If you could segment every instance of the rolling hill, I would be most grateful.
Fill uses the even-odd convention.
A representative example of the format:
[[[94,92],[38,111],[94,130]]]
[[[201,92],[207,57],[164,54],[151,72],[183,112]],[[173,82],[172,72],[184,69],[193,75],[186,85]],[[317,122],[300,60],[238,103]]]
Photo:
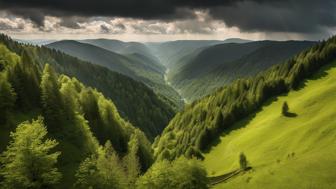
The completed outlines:
[[[142,82],[154,90],[155,92],[164,96],[174,103],[177,109],[181,107],[183,103],[177,92],[172,88],[165,83],[163,75],[165,71],[163,67],[159,65],[152,59],[141,54],[135,53],[124,55],[119,54],[107,49],[98,47],[97,46],[85,43],[81,43],[76,41],[71,41],[60,41],[47,45],[47,47],[59,50],[72,56],[74,56],[86,61],[102,66],[132,78],[138,81]]]
[[[335,178],[336,170],[336,145],[335,141],[336,135],[336,111],[335,107],[336,103],[334,99],[336,95],[336,62],[333,62],[318,73],[312,79],[306,80],[300,90],[290,92],[266,102],[262,109],[252,116],[234,125],[231,131],[220,137],[220,141],[205,155],[204,164],[208,171],[208,175],[220,175],[239,168],[238,157],[241,152],[244,152],[253,170],[241,175],[234,177],[223,183],[214,186],[218,189],[225,188],[289,188],[287,189],[296,188],[336,188]],[[288,102],[291,112],[296,115],[292,117],[286,117],[281,114],[281,108],[284,101]]]
[[[142,55],[150,59],[152,59],[152,61],[155,61],[155,65],[156,65],[164,69],[164,67],[159,63],[157,58],[156,57],[149,48],[148,46],[142,43],[136,42],[125,42],[117,40],[107,39],[88,39],[86,40],[80,40],[79,42],[87,43],[114,52],[125,55],[132,54],[137,54]]]
[[[169,69],[175,66],[176,63],[178,63],[178,60],[187,55],[198,49],[207,47],[218,44],[227,43],[242,43],[251,42],[248,40],[240,39],[236,39],[235,38],[231,39],[227,39],[222,41],[210,40],[182,40],[165,42],[157,43],[147,43],[147,45],[152,52],[160,60],[161,64],[162,64]]]
[[[310,47],[317,42],[301,41],[286,41],[282,42],[278,41],[258,41],[256,42],[252,42],[240,44],[234,43],[220,44],[211,46],[204,49],[198,49],[183,57],[169,70],[168,79],[172,86],[178,90],[182,96],[190,102],[208,94],[218,88],[233,81],[237,78],[242,78],[255,75],[259,72],[268,68],[274,65],[285,61],[299,52]]]

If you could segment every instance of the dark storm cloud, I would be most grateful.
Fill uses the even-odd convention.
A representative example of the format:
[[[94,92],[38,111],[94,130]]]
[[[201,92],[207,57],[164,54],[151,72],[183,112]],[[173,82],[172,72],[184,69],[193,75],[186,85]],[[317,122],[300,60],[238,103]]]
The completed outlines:
[[[336,26],[336,20],[335,15],[336,9],[335,0],[94,0],[0,0],[0,9],[6,10],[18,15],[29,18],[38,25],[43,25],[44,15],[49,15],[61,17],[66,16],[82,16],[86,17],[95,16],[115,16],[136,18],[165,20],[184,19],[194,17],[192,9],[201,9],[208,10],[210,15],[215,19],[223,20],[229,26],[235,26],[239,28],[243,31],[290,32],[307,33],[319,32],[327,28]],[[71,27],[77,27],[68,23],[67,25]]]
[[[234,6],[223,6],[210,9],[210,13],[214,18],[223,19],[228,26],[236,26],[243,31],[255,31],[278,32],[314,33],[317,32],[321,32],[327,28],[336,26],[336,1],[332,0],[298,0],[294,1],[288,1],[284,3],[280,1],[279,2],[261,3],[246,1],[238,3]]]

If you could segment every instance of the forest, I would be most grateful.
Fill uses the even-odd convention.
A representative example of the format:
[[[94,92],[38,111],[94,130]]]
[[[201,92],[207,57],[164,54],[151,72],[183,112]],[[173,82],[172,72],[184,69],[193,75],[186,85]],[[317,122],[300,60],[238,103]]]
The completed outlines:
[[[2,43],[0,47],[0,85],[1,93],[0,100],[1,144],[0,148],[2,152],[0,160],[1,165],[0,178],[2,188],[155,188],[159,188],[175,186],[179,188],[207,187],[206,172],[196,160],[189,160],[182,158],[172,162],[164,161],[154,162],[150,141],[143,132],[121,117],[115,104],[94,88],[86,86],[74,77],[71,78],[55,71],[53,64],[43,63],[31,55],[32,46],[24,46],[12,41],[5,35],[1,36]],[[161,175],[175,174],[180,176],[176,179]],[[14,52],[8,49],[17,49]],[[34,50],[40,50],[36,46]],[[16,51],[20,51],[19,55]]]

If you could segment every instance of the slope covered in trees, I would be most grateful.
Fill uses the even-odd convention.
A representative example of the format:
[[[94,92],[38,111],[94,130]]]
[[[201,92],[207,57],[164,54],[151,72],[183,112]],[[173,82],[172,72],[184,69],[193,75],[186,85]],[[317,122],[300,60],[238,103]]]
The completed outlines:
[[[126,55],[134,54],[141,55],[146,57],[152,61],[150,65],[151,66],[155,66],[162,69],[163,70],[165,69],[162,64],[160,64],[155,54],[152,53],[152,52],[147,45],[142,43],[136,42],[125,42],[117,40],[107,39],[89,39],[85,40],[80,40],[79,42],[87,43],[93,45],[103,48],[110,51],[115,52],[119,54]]]
[[[74,181],[74,173],[81,161],[88,156],[96,154],[100,144],[110,141],[117,153],[123,155],[129,150],[128,141],[133,137],[139,138],[137,144],[139,157],[143,170],[147,169],[152,162],[150,144],[145,135],[121,118],[113,102],[105,98],[102,94],[91,88],[86,87],[74,78],[70,78],[64,75],[58,75],[50,65],[46,64],[42,70],[39,63],[34,61],[24,49],[20,57],[6,48],[2,43],[0,49],[1,70],[0,74],[1,102],[0,106],[2,113],[0,127],[2,133],[0,151],[5,150],[5,145],[10,144],[1,161],[5,166],[2,172],[5,179],[5,184],[9,188],[20,188],[27,184],[37,188],[42,188],[34,185],[39,185],[48,179],[40,177],[42,167],[48,173],[48,162],[42,161],[45,155],[45,161],[55,162],[59,155],[60,172],[64,175],[61,182],[65,187]],[[60,150],[62,155],[58,154],[48,156],[39,140],[43,141],[47,133],[43,129],[44,124],[48,131],[48,136],[58,141],[57,150]],[[47,139],[45,150],[55,147],[57,143]],[[17,124],[26,120],[36,119],[39,115],[44,117],[32,122],[24,122],[10,135],[15,129]],[[17,173],[20,177],[13,176],[15,172],[13,166],[22,167]],[[13,141],[9,144],[9,135]],[[19,187],[14,187],[17,183]],[[20,179],[21,177],[27,181]],[[50,177],[44,174],[45,177]]]
[[[130,121],[134,126],[138,127],[145,132],[148,137],[152,139],[162,131],[174,114],[172,107],[171,109],[172,104],[169,100],[162,96],[157,95],[143,84],[120,74],[113,72],[106,68],[88,63],[60,52],[43,47],[39,47],[27,45],[20,45],[2,34],[0,41],[7,45],[11,50],[19,54],[24,50],[30,56],[32,60],[36,61],[40,68],[45,64],[43,63],[48,63],[59,73],[67,75],[71,77],[75,77],[86,85],[97,89],[113,101],[122,117]],[[32,90],[27,90],[26,93],[28,93]]]
[[[317,43],[306,41],[286,41],[282,42],[278,41],[258,41],[240,44],[234,43],[214,45],[204,49],[199,49],[185,56],[176,63],[174,67],[171,68],[168,74],[168,80],[181,94],[185,98],[190,102],[212,92],[214,90],[222,86],[231,82],[236,79],[254,75],[261,71],[266,69],[275,64],[283,62],[301,51],[310,47]]]
[[[21,48],[22,52],[18,55],[8,49],[2,42],[0,48],[0,154],[0,188],[8,189],[27,188],[88,188],[111,189],[148,188],[148,177],[152,183],[156,183],[149,188],[160,189],[167,183],[174,181],[171,185],[178,189],[189,188],[207,189],[207,180],[204,168],[196,161],[191,161],[184,159],[169,163],[165,162],[156,162],[154,167],[145,172],[151,165],[153,161],[150,144],[143,132],[133,126],[128,122],[121,118],[113,102],[107,99],[96,90],[85,86],[75,78],[71,78],[67,76],[58,74],[51,65],[42,63],[30,56],[28,51],[30,47],[21,46],[15,43],[7,43],[14,48]],[[169,165],[169,169],[156,169]],[[173,175],[179,175],[178,180]],[[163,179],[161,175],[166,175]]]
[[[53,43],[47,45],[47,47],[59,50],[72,56],[78,57],[78,58],[98,65],[103,66],[111,70],[122,74],[142,82],[151,88],[157,93],[163,95],[168,98],[173,102],[179,107],[181,107],[182,103],[178,94],[174,89],[167,85],[164,80],[164,67],[160,66],[155,60],[142,54],[134,53],[123,55],[90,44],[67,40],[68,41],[60,41]]]
[[[208,96],[194,102],[188,106],[181,112],[177,114],[165,129],[160,138],[157,139],[153,145],[156,158],[161,159],[173,159],[182,155],[189,157],[194,156],[201,156],[200,151],[207,149],[214,141],[218,139],[220,133],[230,130],[233,124],[249,115],[259,109],[263,103],[273,97],[298,88],[302,80],[309,77],[323,66],[329,64],[332,60],[336,59],[336,36],[314,46],[310,49],[302,52],[286,62],[285,63],[276,65],[252,78],[244,79],[240,79]]]
[[[262,188],[272,188],[276,189],[285,188],[291,189],[300,188],[335,188],[336,152],[336,145],[335,141],[336,133],[336,121],[334,118],[336,115],[335,103],[336,89],[336,62],[333,61],[312,77],[304,82],[299,90],[289,92],[289,93],[270,100],[255,115],[241,121],[233,126],[234,130],[220,137],[218,144],[213,147],[209,152],[204,154],[204,164],[209,174],[214,175],[221,175],[232,171],[239,168],[238,157],[241,152],[244,152],[248,160],[249,164],[254,170],[228,180],[224,183],[218,184],[213,188],[249,188],[253,189]],[[282,114],[283,107],[287,107],[287,114]],[[284,105],[286,101],[287,106]]]
[[[227,39],[222,41],[212,40],[181,40],[164,42],[152,43],[147,43],[147,45],[152,52],[159,59],[162,65],[163,64],[164,65],[169,69],[173,68],[178,62],[178,60],[187,55],[198,49],[205,48],[213,45],[225,43],[245,43],[250,41],[248,40],[241,39],[235,38],[231,38],[233,39]]]

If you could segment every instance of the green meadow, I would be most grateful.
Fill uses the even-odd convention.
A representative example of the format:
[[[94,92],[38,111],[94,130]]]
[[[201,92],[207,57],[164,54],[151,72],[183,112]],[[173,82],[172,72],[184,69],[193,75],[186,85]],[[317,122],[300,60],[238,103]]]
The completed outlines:
[[[264,105],[260,111],[235,125],[231,132],[226,132],[205,156],[203,163],[207,170],[209,176],[216,176],[224,174],[239,168],[239,155],[242,151],[246,156],[250,166],[252,166],[252,170],[236,176],[224,182],[214,186],[214,188],[223,188],[227,189],[234,188],[247,188],[251,189],[256,188],[288,189],[319,188],[336,188],[336,180],[334,179],[336,174],[336,110],[336,61],[320,71],[311,80],[306,80],[300,89],[283,95],[271,100]],[[285,101],[288,103],[291,116],[283,116],[281,113],[282,106]]]

